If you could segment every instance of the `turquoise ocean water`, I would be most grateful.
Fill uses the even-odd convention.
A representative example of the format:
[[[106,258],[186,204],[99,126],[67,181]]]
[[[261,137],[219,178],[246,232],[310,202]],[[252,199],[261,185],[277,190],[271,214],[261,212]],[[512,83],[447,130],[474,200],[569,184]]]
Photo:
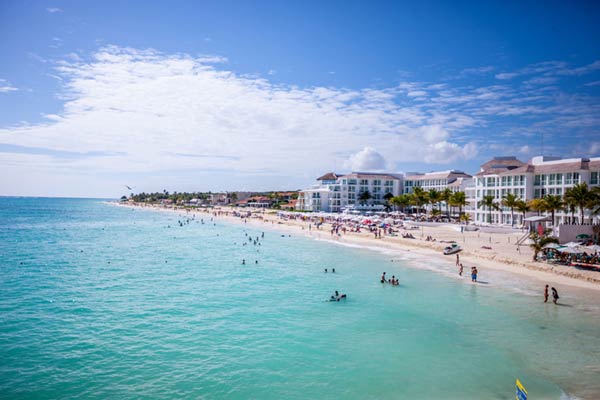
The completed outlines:
[[[290,399],[514,399],[515,378],[521,379],[532,399],[593,398],[600,397],[600,304],[584,304],[564,294],[564,306],[545,305],[527,290],[493,283],[474,285],[427,264],[428,270],[418,266],[428,262],[357,248],[349,248],[296,235],[282,237],[281,232],[266,230],[260,246],[243,245],[248,235],[260,237],[262,230],[217,220],[215,227],[207,216],[180,227],[175,214],[116,207],[97,200],[17,198],[0,198],[0,399],[105,399],[109,398]],[[382,285],[377,281],[383,270],[400,278],[401,287]],[[335,289],[348,294],[348,301],[331,303],[325,301]],[[335,267],[337,274],[324,274],[322,269]]]

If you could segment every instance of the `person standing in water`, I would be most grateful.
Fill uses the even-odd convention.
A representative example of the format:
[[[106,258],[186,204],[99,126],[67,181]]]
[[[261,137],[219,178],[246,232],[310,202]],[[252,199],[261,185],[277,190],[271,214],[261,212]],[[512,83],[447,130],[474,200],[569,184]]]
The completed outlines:
[[[544,303],[547,303],[549,296],[549,285],[546,284],[545,286],[544,293]]]
[[[557,299],[558,301],[559,297],[557,290],[553,287],[551,288],[553,299],[553,303],[556,304],[557,304]]]
[[[462,276],[463,272],[463,266],[461,262],[459,265],[459,276]]]
[[[381,283],[386,283],[386,272],[383,272],[381,279]]]

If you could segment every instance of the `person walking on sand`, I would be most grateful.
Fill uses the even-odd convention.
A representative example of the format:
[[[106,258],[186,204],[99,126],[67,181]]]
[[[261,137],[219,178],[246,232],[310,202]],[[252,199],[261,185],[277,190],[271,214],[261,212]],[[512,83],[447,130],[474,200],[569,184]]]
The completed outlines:
[[[459,276],[462,276],[463,272],[463,266],[461,262],[459,265]]]
[[[545,286],[544,293],[544,303],[547,303],[549,296],[549,285],[546,284]]]
[[[456,264],[454,265],[459,266],[460,264],[460,260],[459,262],[460,258],[459,260],[459,254],[456,254]]]
[[[558,301],[559,297],[557,290],[553,287],[551,288],[553,299],[553,303],[556,304],[557,304],[557,299]]]

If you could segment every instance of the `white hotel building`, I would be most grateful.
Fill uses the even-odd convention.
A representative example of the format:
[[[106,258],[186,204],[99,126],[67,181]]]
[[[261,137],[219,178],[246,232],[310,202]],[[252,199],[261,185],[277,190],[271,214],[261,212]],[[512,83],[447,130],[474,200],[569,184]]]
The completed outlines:
[[[566,190],[576,184],[585,182],[591,187],[600,186],[599,178],[600,170],[600,158],[577,158],[563,159],[556,157],[538,156],[526,163],[522,162],[513,157],[497,157],[483,164],[479,173],[475,174],[475,195],[471,205],[466,211],[475,223],[487,223],[491,213],[491,223],[508,225],[512,223],[510,209],[501,205],[502,197],[508,193],[512,193],[525,201],[537,198],[541,198],[548,194],[563,196]],[[489,211],[481,203],[485,195],[492,195],[501,209]],[[570,221],[571,213],[564,211],[556,212],[554,224],[564,223]],[[522,224],[522,214],[515,211],[515,225]],[[575,212],[575,222],[578,222],[579,212]]]
[[[339,212],[349,208],[367,211],[378,211],[384,208],[385,200],[384,196],[389,193],[394,196],[401,194],[403,179],[402,175],[383,173],[371,173],[353,172],[345,175],[338,175],[334,173],[328,173],[318,178],[319,183],[313,187],[300,192],[296,206],[298,210],[312,211]],[[363,204],[359,199],[360,193],[367,191],[371,194],[371,198]]]
[[[449,171],[444,171],[425,173],[409,173],[405,176],[403,193],[408,194],[412,193],[415,187],[420,187],[425,191],[429,191],[430,189],[434,189],[438,191],[442,191],[449,187],[453,192],[464,191],[465,186],[467,186],[472,176],[461,171],[453,170],[447,170]]]

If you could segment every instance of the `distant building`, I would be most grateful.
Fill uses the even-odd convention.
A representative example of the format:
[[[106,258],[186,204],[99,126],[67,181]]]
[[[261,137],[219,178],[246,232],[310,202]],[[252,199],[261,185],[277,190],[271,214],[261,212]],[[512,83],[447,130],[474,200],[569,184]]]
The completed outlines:
[[[382,210],[386,202],[385,198],[388,193],[392,196],[397,196],[402,193],[402,187],[403,179],[402,175],[386,173],[354,172],[342,175],[331,172],[317,178],[318,184],[308,189],[300,191],[296,206],[298,210],[314,211],[339,212],[346,209],[369,210]],[[361,193],[368,193],[368,199],[361,200]]]
[[[439,191],[443,191],[447,188],[451,189],[453,192],[462,191],[464,186],[472,176],[461,171],[455,170],[449,170],[447,171],[442,171],[426,173],[407,173],[404,179],[404,193],[408,194],[412,193],[415,187],[421,187],[423,190],[428,191],[432,189]]]

